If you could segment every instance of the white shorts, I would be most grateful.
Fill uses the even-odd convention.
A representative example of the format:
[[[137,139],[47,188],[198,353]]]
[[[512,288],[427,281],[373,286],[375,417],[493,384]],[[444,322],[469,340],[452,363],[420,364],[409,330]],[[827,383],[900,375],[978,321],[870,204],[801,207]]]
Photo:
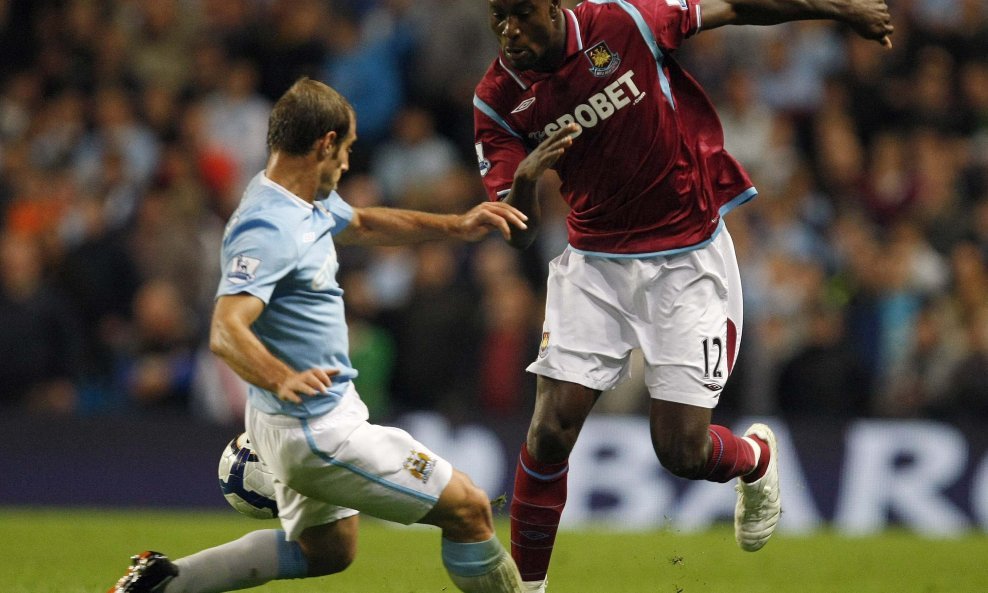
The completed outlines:
[[[349,390],[336,408],[322,416],[306,419],[263,413],[248,405],[245,421],[250,440],[261,458],[276,477],[275,489],[281,523],[289,539],[294,540],[305,528],[333,522],[362,512],[380,518],[404,524],[415,523],[435,506],[440,495],[452,477],[452,466],[401,429],[370,424],[366,407],[351,384]]]
[[[731,236],[723,226],[712,242],[701,248],[672,255],[643,258],[607,258],[580,254],[569,248],[550,263],[545,320],[538,358],[526,369],[533,373],[603,391],[612,389],[629,376],[630,351],[640,347],[645,361],[645,381],[652,398],[709,408],[715,407],[731,369],[740,343],[742,324],[742,298],[739,272]]]

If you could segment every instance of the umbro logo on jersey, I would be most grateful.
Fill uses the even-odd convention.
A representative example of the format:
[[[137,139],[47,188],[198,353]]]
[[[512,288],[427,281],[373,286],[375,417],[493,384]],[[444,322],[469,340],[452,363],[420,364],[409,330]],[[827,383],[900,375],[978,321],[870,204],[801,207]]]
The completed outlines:
[[[523,101],[511,111],[512,114],[521,112],[527,109],[534,103],[536,99],[534,96]]]

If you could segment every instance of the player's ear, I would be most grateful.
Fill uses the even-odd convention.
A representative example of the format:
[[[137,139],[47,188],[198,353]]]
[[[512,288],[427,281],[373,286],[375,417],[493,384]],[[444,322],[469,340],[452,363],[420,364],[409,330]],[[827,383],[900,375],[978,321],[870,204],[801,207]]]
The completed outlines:
[[[336,131],[330,131],[316,141],[315,146],[316,155],[319,160],[322,160],[334,154],[337,137]]]

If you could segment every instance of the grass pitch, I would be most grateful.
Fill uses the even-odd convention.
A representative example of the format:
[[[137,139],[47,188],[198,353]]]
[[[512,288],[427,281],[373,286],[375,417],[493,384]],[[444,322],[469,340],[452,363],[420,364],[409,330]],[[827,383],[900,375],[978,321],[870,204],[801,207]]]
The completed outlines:
[[[826,532],[808,538],[776,535],[763,551],[752,554],[737,549],[731,529],[726,526],[700,534],[681,534],[670,531],[624,534],[601,531],[563,531],[559,535],[550,573],[551,593],[954,593],[988,593],[988,536],[982,533],[958,539],[932,540],[894,531],[876,537],[846,538]],[[253,521],[229,512],[0,509],[0,593],[104,593],[125,570],[129,556],[149,547],[177,557],[236,538],[252,529],[277,527],[277,521]],[[263,593],[437,593],[455,591],[440,563],[438,529],[417,527],[405,528],[366,519],[362,525],[357,561],[342,574],[316,579],[274,582],[253,590]],[[506,541],[507,525],[501,520],[498,534]]]

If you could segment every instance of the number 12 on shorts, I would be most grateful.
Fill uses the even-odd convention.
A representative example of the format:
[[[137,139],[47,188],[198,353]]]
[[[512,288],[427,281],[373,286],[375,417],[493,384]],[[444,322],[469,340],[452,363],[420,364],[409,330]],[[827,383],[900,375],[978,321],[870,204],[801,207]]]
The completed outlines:
[[[719,378],[723,377],[721,366],[724,351],[722,338],[718,336],[710,338],[703,338],[702,344],[704,363],[704,379],[712,378]],[[711,361],[714,362],[711,368]]]

